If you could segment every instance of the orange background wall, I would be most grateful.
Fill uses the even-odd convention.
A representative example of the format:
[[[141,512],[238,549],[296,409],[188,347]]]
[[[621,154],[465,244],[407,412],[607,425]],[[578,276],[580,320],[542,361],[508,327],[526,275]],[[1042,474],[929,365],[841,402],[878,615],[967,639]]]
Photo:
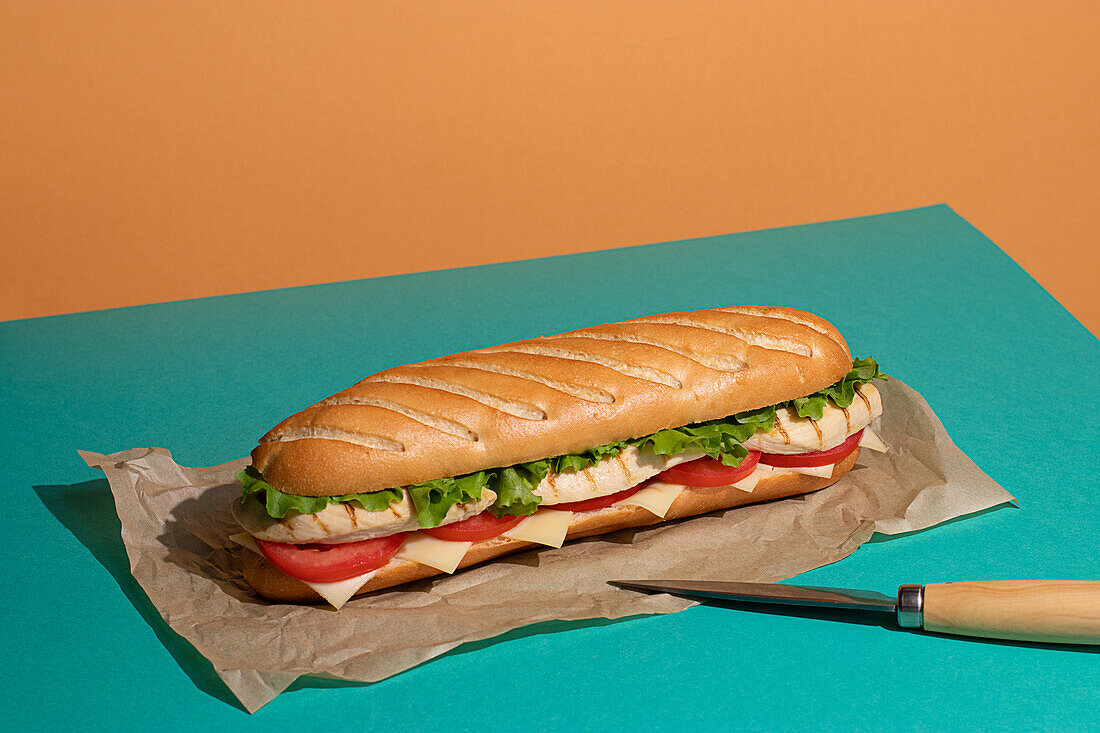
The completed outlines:
[[[1100,332],[1097,241],[1100,234],[1100,4],[1093,2],[776,2],[650,2],[477,0],[434,2],[188,0],[184,2],[0,0],[0,239],[6,252],[0,289],[0,320],[580,251],[846,217],[945,202],[993,238],[1095,332]]]

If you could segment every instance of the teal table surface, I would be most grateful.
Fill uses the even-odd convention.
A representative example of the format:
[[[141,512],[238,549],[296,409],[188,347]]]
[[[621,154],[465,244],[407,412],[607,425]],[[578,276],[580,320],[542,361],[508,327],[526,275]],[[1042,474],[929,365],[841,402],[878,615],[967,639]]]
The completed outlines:
[[[4,547],[1,729],[469,730],[894,728],[911,729],[1085,729],[1100,726],[1100,656],[1085,649],[964,640],[888,628],[850,616],[763,613],[702,606],[668,616],[540,625],[464,647],[373,686],[305,679],[251,717],[242,710],[202,657],[165,625],[131,576],[107,482],[78,458],[77,448],[107,453],[138,446],[167,446],[184,465],[211,465],[243,456],[277,420],[379,369],[447,353],[646,314],[743,303],[791,305],[820,314],[841,328],[856,355],[870,355],[926,397],[958,444],[979,466],[1018,498],[1019,504],[900,538],[869,542],[844,561],[799,576],[801,582],[894,592],[900,583],[979,579],[1100,577],[1098,457],[1100,453],[1100,343],[1003,252],[945,205],[859,219],[488,266],[146,306],[0,324],[1,463],[7,484]]]

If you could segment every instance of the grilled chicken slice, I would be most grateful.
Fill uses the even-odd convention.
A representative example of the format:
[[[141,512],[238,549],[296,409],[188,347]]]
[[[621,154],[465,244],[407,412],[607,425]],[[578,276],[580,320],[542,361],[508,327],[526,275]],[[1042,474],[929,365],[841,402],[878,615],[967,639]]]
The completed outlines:
[[[541,506],[575,502],[605,496],[631,488],[675,465],[701,457],[702,453],[692,452],[671,456],[662,456],[642,451],[632,446],[625,448],[618,456],[606,458],[595,465],[581,471],[571,471],[556,475],[548,475],[533,492],[543,499]]]
[[[262,540],[296,544],[315,543],[338,543],[365,540],[419,529],[418,518],[406,491],[403,499],[393,503],[384,511],[368,511],[352,503],[330,504],[317,514],[302,514],[290,511],[284,519],[272,518],[255,494],[237,499],[232,508],[236,521],[251,535]],[[448,511],[443,524],[461,521],[481,513],[495,501],[497,495],[491,490],[483,489],[480,501],[456,505]]]
[[[882,413],[881,395],[872,384],[862,384],[856,386],[856,398],[848,408],[841,408],[829,401],[820,421],[799,417],[793,409],[787,407],[779,408],[776,412],[775,428],[767,434],[758,433],[744,443],[746,448],[767,453],[788,454],[823,451],[840,445],[849,436],[863,429]]]

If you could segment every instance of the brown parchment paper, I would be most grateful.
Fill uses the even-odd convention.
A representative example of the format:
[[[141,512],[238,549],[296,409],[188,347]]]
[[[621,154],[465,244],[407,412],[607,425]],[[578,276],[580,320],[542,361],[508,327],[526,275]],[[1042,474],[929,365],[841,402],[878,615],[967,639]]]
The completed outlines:
[[[382,680],[462,644],[537,622],[677,612],[695,603],[667,595],[644,595],[607,586],[607,578],[716,579],[773,582],[846,557],[876,532],[894,534],[915,530],[1014,500],[955,446],[923,398],[896,379],[882,386],[885,412],[878,431],[891,450],[886,455],[864,450],[855,468],[838,484],[814,494],[584,540],[502,559],[455,574],[353,599],[338,612],[327,606],[277,605],[254,597],[239,575],[239,549],[227,537],[239,530],[228,508],[241,489],[232,476],[248,459],[206,468],[179,467],[164,448],[137,448],[109,455],[80,451],[88,465],[102,469],[110,482],[133,575],[166,621],[208,660],[248,711],[256,711],[304,674],[368,682]]]

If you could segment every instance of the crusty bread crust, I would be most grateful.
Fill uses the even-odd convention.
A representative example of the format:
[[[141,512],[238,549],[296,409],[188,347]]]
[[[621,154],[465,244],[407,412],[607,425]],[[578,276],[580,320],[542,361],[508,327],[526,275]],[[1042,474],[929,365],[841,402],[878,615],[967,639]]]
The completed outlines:
[[[459,354],[383,371],[279,423],[252,453],[253,464],[271,485],[284,492],[312,496],[329,496],[383,489],[587,450],[591,447],[774,404],[815,392],[841,379],[851,367],[850,352],[836,328],[817,316],[790,308],[743,306],[652,316]]]
[[[640,507],[618,504],[594,512],[574,513],[567,536],[570,540],[702,514],[748,504],[788,497],[822,489],[839,481],[854,465],[860,453],[859,448],[838,464],[829,479],[793,473],[764,477],[751,493],[729,487],[707,488],[687,488],[676,498],[664,520]],[[242,561],[245,579],[258,594],[272,601],[292,603],[318,602],[322,600],[318,594],[302,582],[286,575],[269,564],[264,558],[249,550],[243,550]],[[356,595],[366,593],[441,574],[435,568],[404,560],[394,560],[378,572]],[[459,565],[461,569],[505,555],[540,546],[533,543],[498,537],[473,544]]]

